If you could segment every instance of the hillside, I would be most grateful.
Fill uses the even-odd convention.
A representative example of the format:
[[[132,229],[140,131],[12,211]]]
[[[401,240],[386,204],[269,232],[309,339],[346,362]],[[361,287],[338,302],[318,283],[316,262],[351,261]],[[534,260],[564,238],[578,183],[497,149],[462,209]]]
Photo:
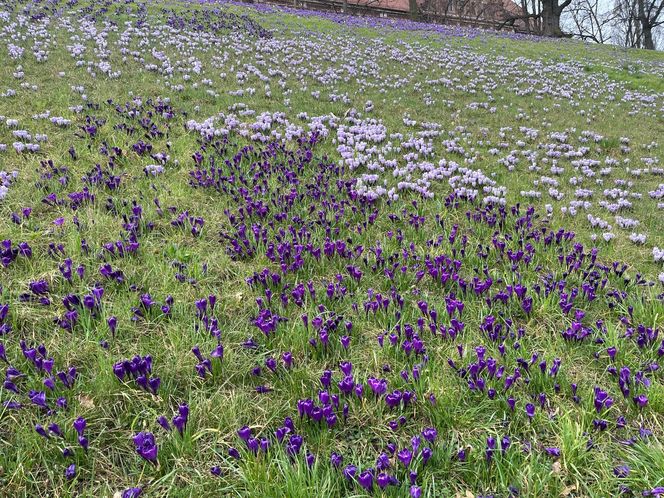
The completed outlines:
[[[0,366],[5,373],[0,393],[0,496],[261,496],[269,497],[354,496],[658,496],[664,493],[664,389],[659,362],[664,353],[664,83],[664,54],[465,28],[216,1],[0,1],[0,191]]]

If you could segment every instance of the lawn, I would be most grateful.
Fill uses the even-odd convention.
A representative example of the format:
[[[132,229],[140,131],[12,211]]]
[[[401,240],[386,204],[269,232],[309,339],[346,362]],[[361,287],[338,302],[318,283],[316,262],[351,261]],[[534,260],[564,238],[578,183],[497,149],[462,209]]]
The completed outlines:
[[[317,496],[554,497],[658,496],[664,493],[664,388],[660,362],[664,349],[664,101],[664,54],[502,33],[212,1],[0,1],[0,355],[0,496],[211,496],[308,497]]]

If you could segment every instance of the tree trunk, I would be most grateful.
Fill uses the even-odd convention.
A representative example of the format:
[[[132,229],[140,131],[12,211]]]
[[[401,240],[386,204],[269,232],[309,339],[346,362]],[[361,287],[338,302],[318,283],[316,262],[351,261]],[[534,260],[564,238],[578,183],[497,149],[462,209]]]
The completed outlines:
[[[522,15],[527,15],[528,13],[528,7],[527,0],[521,0],[521,11]],[[524,18],[524,24],[525,30],[529,33],[531,32],[530,23],[530,19],[526,18],[525,20]]]
[[[654,50],[655,46],[653,37],[652,33],[652,29],[649,23],[647,23],[642,25],[643,48],[649,50]]]
[[[645,11],[645,0],[638,0],[638,14],[641,30],[642,42],[641,46],[645,49],[654,50],[654,42],[652,34],[652,24],[648,16]]]
[[[561,14],[562,10],[558,7],[557,0],[542,0],[542,33],[544,36],[555,37],[562,37],[563,35],[560,25]]]
[[[533,31],[539,34],[542,30],[542,20],[535,17],[531,20],[533,21]],[[532,13],[537,15],[539,12],[538,0],[531,0],[531,6],[533,10]],[[523,13],[528,14],[528,10],[526,7],[526,12]],[[530,26],[527,27],[530,29]],[[528,19],[525,20],[528,21]]]
[[[410,18],[413,20],[417,20],[418,16],[418,7],[417,0],[409,0],[409,6]]]

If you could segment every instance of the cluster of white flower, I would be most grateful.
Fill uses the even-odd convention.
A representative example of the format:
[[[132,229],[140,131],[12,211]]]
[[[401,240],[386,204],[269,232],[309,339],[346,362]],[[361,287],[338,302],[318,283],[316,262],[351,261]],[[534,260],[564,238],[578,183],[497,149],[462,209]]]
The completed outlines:
[[[0,200],[4,199],[8,195],[10,185],[15,181],[18,176],[18,171],[13,171],[10,173],[5,172],[7,171],[0,170]]]

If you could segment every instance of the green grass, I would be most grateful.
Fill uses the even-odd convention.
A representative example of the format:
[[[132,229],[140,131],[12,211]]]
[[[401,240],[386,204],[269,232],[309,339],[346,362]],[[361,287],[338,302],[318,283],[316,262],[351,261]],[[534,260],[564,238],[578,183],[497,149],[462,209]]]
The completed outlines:
[[[653,261],[652,246],[664,246],[664,218],[647,192],[664,182],[661,176],[630,177],[620,163],[595,192],[594,205],[614,179],[632,180],[643,197],[624,215],[639,219],[648,244],[639,247],[628,240],[629,231],[613,227],[617,237],[610,243],[598,242],[601,263],[626,262],[629,281],[609,271],[606,286],[591,303],[577,297],[576,305],[587,312],[584,324],[605,321],[604,344],[567,342],[560,336],[574,318],[561,312],[558,294],[535,296],[532,313],[525,314],[516,301],[488,303],[455,284],[414,278],[426,258],[447,255],[464,261],[459,274],[469,282],[485,268],[495,283],[491,293],[520,282],[531,289],[551,278],[579,287],[592,277],[566,268],[557,258],[574,253],[572,241],[550,246],[533,239],[533,262],[512,265],[494,249],[481,258],[497,230],[514,238],[505,240],[508,249],[523,249],[516,224],[530,202],[518,193],[530,189],[552,164],[536,160],[542,171],[531,171],[522,156],[514,173],[497,163],[522,138],[531,150],[551,132],[567,130],[575,148],[584,129],[605,137],[588,145],[590,159],[629,159],[632,169],[642,168],[640,157],[661,157],[664,144],[643,148],[663,137],[663,55],[570,42],[512,40],[486,35],[474,38],[445,37],[432,32],[345,26],[322,18],[260,12],[236,6],[157,2],[147,4],[147,19],[152,26],[165,24],[169,8],[180,14],[200,13],[200,34],[212,30],[203,13],[214,10],[246,14],[274,33],[271,42],[220,30],[221,43],[209,49],[197,36],[178,47],[176,35],[146,41],[132,37],[123,55],[118,44],[125,23],[136,23],[138,3],[57,2],[62,12],[51,19],[48,61],[38,63],[31,54],[32,38],[12,41],[26,48],[20,62],[6,56],[10,35],[0,37],[0,53],[7,70],[0,71],[0,90],[17,89],[17,96],[0,98],[0,142],[9,146],[0,156],[0,170],[20,172],[0,206],[0,238],[29,243],[35,254],[0,269],[0,303],[8,303],[12,332],[1,338],[11,364],[25,373],[18,396],[0,387],[0,400],[28,403],[26,392],[43,389],[43,376],[22,355],[18,341],[45,346],[59,370],[75,364],[80,374],[73,389],[46,393],[50,404],[63,395],[70,407],[48,416],[31,405],[19,411],[0,409],[0,496],[110,496],[131,486],[141,486],[146,496],[368,496],[329,464],[330,452],[337,451],[361,471],[373,466],[389,440],[403,448],[425,427],[435,426],[439,434],[430,463],[417,467],[424,496],[508,495],[512,485],[524,496],[616,496],[622,484],[638,493],[664,484],[661,441],[664,398],[661,371],[650,372],[649,406],[640,411],[620,394],[605,348],[618,346],[615,365],[639,370],[658,360],[659,341],[640,349],[619,321],[632,310],[632,323],[661,328],[664,310],[659,283],[649,289],[634,282],[638,272],[655,281],[663,266]],[[334,130],[313,149],[314,161],[299,177],[298,198],[289,214],[307,219],[312,244],[321,245],[329,234],[365,248],[361,259],[307,258],[301,268],[282,277],[285,284],[315,282],[317,299],[306,296],[302,306],[272,307],[288,319],[266,338],[251,323],[263,290],[246,285],[246,278],[266,267],[278,271],[262,242],[252,258],[233,259],[219,234],[233,231],[224,209],[238,214],[239,205],[229,194],[188,185],[197,151],[221,163],[250,141],[234,132],[227,152],[216,152],[185,126],[191,118],[200,122],[241,102],[258,113],[283,111],[291,122],[307,128],[297,115],[345,117],[353,107],[361,112],[369,99],[375,108],[364,115],[381,120],[389,133],[416,134],[402,119],[407,114],[420,123],[439,123],[445,134],[435,138],[436,156],[419,160],[465,162],[464,154],[447,151],[441,140],[454,138],[476,157],[470,167],[482,169],[507,190],[507,206],[521,202],[520,215],[506,215],[504,228],[471,219],[465,213],[480,214],[480,204],[444,205],[451,188],[445,181],[432,184],[433,200],[404,191],[398,201],[361,205],[336,186],[366,170],[334,172],[332,166],[340,161]],[[386,377],[391,389],[413,390],[418,401],[392,412],[366,392],[362,400],[348,397],[349,419],[328,430],[297,418],[296,400],[317,397],[323,370],[337,368],[345,360],[353,362],[355,378]],[[512,414],[497,379],[486,382],[500,393],[493,399],[474,391],[447,364],[448,357],[467,366],[480,343],[511,372],[535,351],[550,365],[555,357],[563,360],[556,380],[531,367],[530,382],[515,386],[516,410]],[[417,322],[421,298],[444,315],[445,299],[452,291],[463,297],[465,330],[455,341],[426,336],[427,361],[389,345],[386,331]],[[593,233],[582,209],[575,218],[559,212],[574,197],[570,159],[560,159],[566,171],[558,177],[564,200],[535,199],[534,228],[572,230],[589,258]],[[119,27],[108,34],[108,62],[123,75],[115,80],[77,65],[66,48],[79,40],[86,45],[85,60],[95,60],[95,43],[81,32],[81,10],[88,6],[99,30],[106,18]],[[143,207],[138,254],[108,261],[126,277],[123,283],[107,281],[99,274],[101,245],[123,238],[122,215],[131,216],[133,201]],[[194,344],[207,355],[218,342],[199,327],[194,302],[211,294],[218,296],[215,312],[225,350],[223,362],[204,381],[195,375]],[[313,349],[300,315],[316,316],[318,304],[352,322],[351,348],[344,352],[335,333],[329,350]],[[274,440],[268,453],[252,456],[235,433],[244,424],[268,438],[290,416],[306,442],[294,463]],[[149,353],[162,384],[156,397],[114,377],[113,363]],[[84,187],[82,179],[97,164],[123,178],[117,190],[91,185],[95,200],[76,209],[41,202],[49,192],[63,199]],[[98,316],[83,315],[70,333],[52,322],[66,311],[61,300],[68,294],[87,295],[98,281],[106,289]],[[505,357],[479,328],[489,314],[514,319],[514,331],[523,326],[522,338],[507,337]],[[6,119],[20,119],[19,129],[49,134],[39,154],[16,154]],[[159,303],[173,295],[171,318],[156,314],[134,322],[131,309],[147,291]],[[372,315],[362,310],[369,289],[387,296],[394,287],[406,303],[398,318],[393,305]],[[171,157],[162,176],[146,177],[142,168],[156,161],[131,150],[140,138]],[[159,447],[158,466],[145,462],[135,452],[131,437],[144,429],[155,433]],[[189,403],[190,416],[184,436],[163,431],[156,423],[157,416],[173,417],[180,403]],[[489,465],[484,454],[487,437],[511,436],[513,446]],[[206,220],[199,237],[170,223],[183,210]],[[327,182],[338,205],[318,216],[312,191]],[[50,307],[20,297],[40,278],[50,283]],[[408,473],[392,460],[400,482],[373,496],[408,496]],[[593,405],[593,387],[608,389],[617,403],[599,415]],[[270,201],[292,188],[273,176],[256,198]],[[171,76],[148,70],[147,64],[161,64],[150,49],[157,44],[175,67]],[[67,168],[67,185],[41,177],[47,159]],[[269,373],[263,362],[292,350],[293,369]],[[371,249],[378,245],[397,265],[394,280],[388,280]],[[79,416],[87,418],[88,453],[78,447],[71,422]],[[55,421],[65,429],[66,439],[43,439],[33,428]],[[106,120],[94,138],[77,137],[86,115]],[[269,76],[271,96],[255,74],[238,84],[235,72],[283,70]],[[70,128],[59,128],[31,116],[47,111],[73,120]],[[67,282],[57,268],[67,256],[86,273]],[[544,406],[530,422],[523,407],[541,393],[548,395]],[[328,298],[325,286],[343,274],[347,295]],[[293,159],[294,141],[270,160],[279,165]],[[405,381],[399,373],[421,363],[421,379]],[[628,91],[648,94],[653,103],[620,100]],[[161,116],[154,103],[169,98],[174,117]],[[347,264],[360,265],[364,275],[358,284],[348,276]],[[19,226],[9,217],[28,206],[33,214]],[[162,134],[152,138],[140,124],[148,116]],[[626,478],[615,477],[613,468],[624,463],[632,469]],[[539,129],[538,139],[524,139],[520,126]],[[49,243],[63,244],[65,255],[48,256]],[[105,320],[118,316],[117,336],[111,337]],[[140,109],[136,118],[116,111],[126,104]],[[625,291],[628,297],[614,306],[610,290]],[[183,72],[194,59],[201,61],[202,73]],[[607,419],[610,429],[599,432],[592,423],[597,418]],[[255,352],[241,346],[250,335],[260,344]],[[387,425],[402,414],[407,420],[396,432]],[[64,469],[75,462],[77,478],[65,480]],[[234,96],[228,92],[253,86],[254,95]],[[488,151],[502,141],[511,143],[495,157]],[[547,457],[544,447],[559,447],[561,458]],[[631,152],[621,152],[621,136],[631,138]],[[400,272],[404,252],[411,253],[408,272]],[[231,446],[241,448],[240,462],[227,456]],[[328,93],[347,94],[348,102],[330,101]],[[270,237],[294,221],[276,221]],[[317,456],[312,469],[303,460],[307,450]],[[412,215],[425,217],[419,229],[407,221]],[[573,401],[569,384],[578,383],[579,404]],[[454,224],[460,225],[456,243],[447,239]],[[71,33],[58,22],[60,17],[71,17]],[[618,415],[627,417],[627,428],[615,428]],[[651,437],[638,438],[641,425],[654,432]],[[551,203],[555,214],[547,220],[542,207]],[[254,392],[263,383],[274,390],[267,395]],[[487,102],[496,112],[467,106]],[[91,105],[78,115],[68,107],[87,104]],[[71,85],[85,87],[85,103]],[[469,452],[465,462],[455,458],[461,448]],[[561,88],[575,94],[569,99],[555,93]],[[263,366],[262,378],[250,374],[255,366]],[[209,474],[212,465],[222,468],[219,478]],[[613,217],[595,207],[592,212],[612,221]],[[16,28],[24,35],[36,20]],[[377,335],[386,333],[384,348],[377,345]],[[460,257],[462,236],[467,237],[466,253]],[[64,446],[74,449],[73,457],[62,456]],[[241,162],[247,172],[255,158]],[[93,250],[80,250],[83,238]],[[426,93],[437,103],[424,105]],[[21,64],[24,77],[13,77]],[[9,12],[13,2],[0,3]]]

